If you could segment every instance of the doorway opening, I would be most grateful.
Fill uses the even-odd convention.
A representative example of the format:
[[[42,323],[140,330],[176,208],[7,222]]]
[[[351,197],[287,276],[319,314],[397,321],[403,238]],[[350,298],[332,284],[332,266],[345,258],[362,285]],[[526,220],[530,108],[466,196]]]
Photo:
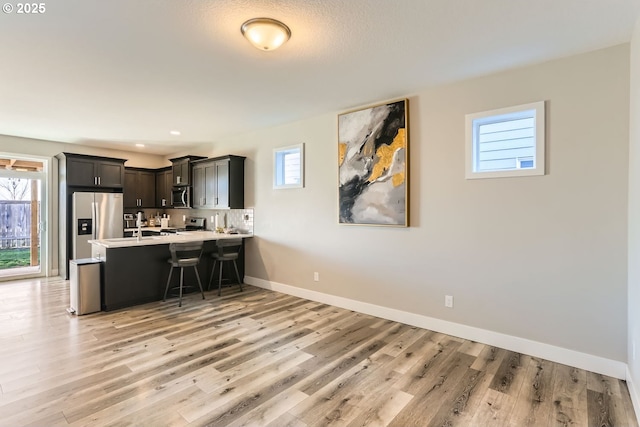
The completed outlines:
[[[43,266],[46,256],[46,233],[42,233],[47,216],[45,209],[46,205],[46,164],[43,160],[0,156],[0,280],[9,277],[13,278],[25,276],[39,276],[45,274],[46,270]]]

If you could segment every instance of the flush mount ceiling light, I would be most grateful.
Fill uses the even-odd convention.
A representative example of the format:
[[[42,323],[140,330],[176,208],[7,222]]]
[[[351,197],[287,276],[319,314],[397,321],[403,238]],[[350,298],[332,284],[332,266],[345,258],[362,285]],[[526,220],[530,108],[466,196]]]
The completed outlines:
[[[249,20],[242,24],[241,31],[245,38],[257,48],[264,51],[268,51],[275,50],[287,41],[291,35],[290,29],[283,23],[274,19],[268,18],[255,18]]]

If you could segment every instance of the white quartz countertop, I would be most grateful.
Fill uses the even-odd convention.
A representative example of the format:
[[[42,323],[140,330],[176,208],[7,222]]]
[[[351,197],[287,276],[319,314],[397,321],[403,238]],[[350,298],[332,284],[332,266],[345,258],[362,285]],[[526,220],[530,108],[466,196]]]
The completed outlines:
[[[139,241],[137,237],[118,238],[97,240],[89,240],[89,244],[101,246],[107,248],[120,248],[155,245],[162,244],[167,244],[175,242],[185,242],[244,238],[251,238],[254,234],[231,234],[219,233],[212,231],[185,231],[163,236],[143,236]]]

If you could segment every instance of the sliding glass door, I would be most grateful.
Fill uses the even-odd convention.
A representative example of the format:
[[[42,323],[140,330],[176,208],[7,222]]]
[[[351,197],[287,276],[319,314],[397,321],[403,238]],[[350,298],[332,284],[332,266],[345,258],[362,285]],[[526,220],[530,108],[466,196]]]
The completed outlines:
[[[43,222],[47,217],[46,212],[43,213],[46,177],[43,161],[37,161],[0,157],[0,280],[22,276],[35,276],[44,274],[43,261],[47,258],[43,254],[46,244],[46,233],[42,233],[43,229]]]

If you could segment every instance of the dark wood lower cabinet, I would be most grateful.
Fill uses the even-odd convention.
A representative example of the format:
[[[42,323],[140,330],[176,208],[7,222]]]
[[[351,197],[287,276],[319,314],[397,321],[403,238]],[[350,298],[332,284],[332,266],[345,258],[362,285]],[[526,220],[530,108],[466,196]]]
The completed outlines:
[[[102,310],[109,311],[150,302],[162,299],[170,270],[170,266],[167,261],[170,257],[169,244],[161,244],[119,248],[106,248],[102,282]],[[215,241],[204,241],[203,251],[198,270],[203,287],[206,292],[213,265],[213,260],[209,254],[218,250]],[[184,285],[189,286],[184,292],[199,291],[195,274],[193,268],[185,268],[184,277]],[[235,272],[231,263],[226,263],[222,273],[226,283],[237,283]],[[241,279],[244,279],[245,264],[244,259],[244,243],[237,263]],[[170,287],[179,287],[180,270],[175,268]],[[211,289],[217,289],[218,283],[218,267],[212,283]],[[166,300],[172,297],[171,290]]]

